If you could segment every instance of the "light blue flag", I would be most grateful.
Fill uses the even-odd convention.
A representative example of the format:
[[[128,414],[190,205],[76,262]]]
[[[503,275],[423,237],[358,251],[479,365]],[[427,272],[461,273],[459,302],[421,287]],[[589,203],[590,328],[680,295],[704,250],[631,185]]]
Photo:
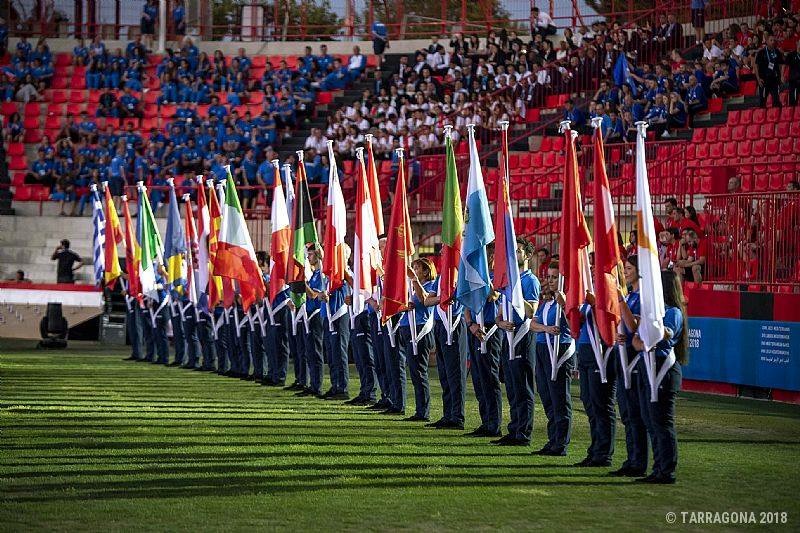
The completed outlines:
[[[102,203],[96,185],[92,185],[91,190],[93,210],[93,254],[95,282],[98,286],[102,286],[104,282],[104,263],[105,259],[104,250],[106,221]]]
[[[186,268],[184,257],[186,250],[185,232],[181,221],[179,208],[174,186],[174,182],[171,177],[168,181],[169,185],[169,198],[164,257],[171,292],[174,297],[178,298],[183,294],[186,283]]]
[[[469,148],[470,158],[469,179],[465,204],[465,225],[456,291],[456,298],[475,315],[480,314],[491,291],[491,287],[486,250],[486,244],[493,242],[495,238],[486,191],[474,134],[474,128],[469,126]]]

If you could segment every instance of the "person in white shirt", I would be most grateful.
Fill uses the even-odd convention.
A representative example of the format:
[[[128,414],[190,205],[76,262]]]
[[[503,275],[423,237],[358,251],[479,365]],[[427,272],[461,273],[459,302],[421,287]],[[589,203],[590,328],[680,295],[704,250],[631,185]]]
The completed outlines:
[[[722,50],[717,46],[716,42],[709,38],[704,41],[703,50],[703,58],[707,60],[714,60],[717,58],[722,56]]]
[[[305,149],[311,148],[315,149],[317,153],[324,153],[327,149],[327,138],[322,135],[321,129],[317,128],[312,128],[311,133],[307,139],[304,146]]]
[[[535,25],[532,29],[532,34],[538,33],[544,37],[556,34],[556,28],[553,22],[553,20],[547,12],[540,11],[538,7],[533,7],[531,10],[531,20],[532,26]]]
[[[359,76],[362,72],[365,66],[365,60],[364,56],[360,53],[360,47],[356,46],[353,49],[353,54],[350,56],[348,64],[348,70],[352,78]]]

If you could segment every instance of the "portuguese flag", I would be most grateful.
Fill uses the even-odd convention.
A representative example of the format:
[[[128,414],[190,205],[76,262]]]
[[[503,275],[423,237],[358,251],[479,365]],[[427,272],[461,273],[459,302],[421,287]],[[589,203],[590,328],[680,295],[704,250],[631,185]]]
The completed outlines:
[[[446,159],[446,178],[442,214],[442,244],[439,287],[440,307],[446,310],[455,294],[455,289],[460,259],[462,236],[464,225],[464,219],[454,151],[452,145],[452,139],[449,134],[445,136]]]
[[[298,163],[298,168],[295,183],[295,203],[293,209],[293,223],[292,250],[289,262],[287,280],[290,286],[292,298],[297,308],[305,302],[305,295],[307,275],[306,269],[307,265],[306,248],[309,244],[319,248],[319,243],[314,220],[311,199],[304,164],[301,156]]]

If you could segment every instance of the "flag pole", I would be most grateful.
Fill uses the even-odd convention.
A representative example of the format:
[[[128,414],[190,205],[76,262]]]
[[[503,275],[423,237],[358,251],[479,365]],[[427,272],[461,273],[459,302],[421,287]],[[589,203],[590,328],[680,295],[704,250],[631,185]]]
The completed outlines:
[[[501,128],[501,155],[503,159],[503,174],[499,177],[508,183],[509,173],[508,135],[509,121],[501,121],[497,123]],[[504,317],[507,320],[513,322],[512,304],[504,294],[502,297],[502,305]],[[514,360],[515,351],[514,340],[516,336],[516,331],[506,331],[506,335],[509,348],[509,360]],[[501,216],[497,212],[495,216]]]
[[[552,335],[552,347],[550,351],[551,361],[551,377],[554,381],[557,371],[556,364],[558,359],[559,341],[560,335]],[[571,129],[569,120],[560,121],[559,128],[559,133],[571,132],[572,138],[567,142],[574,142],[574,138],[577,137],[577,132]],[[554,325],[559,326],[562,311],[561,306],[558,302],[557,295],[554,295],[554,302],[556,306],[556,316]],[[558,283],[558,292],[563,292],[565,280],[563,275],[559,272]],[[571,164],[571,161],[565,161],[565,164]]]
[[[452,339],[454,327],[452,315],[452,306],[450,302],[448,302],[446,312],[446,323],[447,345],[452,345],[453,339]],[[452,151],[452,134],[453,126],[450,124],[446,124],[443,128],[445,138],[450,140]],[[440,277],[439,286],[441,292],[441,279]],[[441,301],[439,305],[441,306]]]
[[[473,123],[471,123],[466,125],[468,131],[468,135],[470,139],[474,139],[476,125]],[[483,331],[484,329],[484,317],[482,312],[477,313],[475,319],[478,324]],[[481,353],[483,354],[487,353],[486,340],[481,341]],[[467,217],[464,218],[467,220]],[[465,208],[466,211],[466,205]]]

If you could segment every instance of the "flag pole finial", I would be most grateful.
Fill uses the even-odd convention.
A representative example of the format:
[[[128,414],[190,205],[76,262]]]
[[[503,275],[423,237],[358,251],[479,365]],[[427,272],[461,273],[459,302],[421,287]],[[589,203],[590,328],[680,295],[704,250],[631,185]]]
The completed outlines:
[[[90,186],[90,191],[95,192],[97,191],[97,185],[93,183]],[[139,183],[141,183],[140,181]]]
[[[635,125],[640,136],[641,135],[644,139],[646,136],[646,130],[649,124],[645,121],[636,121]]]
[[[453,125],[449,124],[447,124],[443,126],[443,131],[445,136],[448,137],[452,135]]]
[[[298,157],[298,162],[301,163],[304,161],[304,151],[302,150],[297,150],[296,153]]]
[[[280,169],[280,160],[278,159],[273,159],[272,161],[271,159],[271,163],[275,168],[275,169],[279,171]]]
[[[204,181],[204,176],[201,174],[195,176],[195,179],[198,184],[202,184]]]
[[[591,126],[595,129],[599,129],[601,126],[603,121],[602,117],[595,117],[591,119]]]
[[[175,188],[174,181],[174,177],[170,177],[166,179],[166,181],[169,186],[174,189]]]
[[[128,200],[128,198],[126,194],[124,194],[120,196],[122,202],[127,202]]]
[[[291,170],[291,164],[289,163],[285,163],[284,162],[283,167],[285,171]],[[277,161],[276,159],[275,161]]]
[[[210,178],[206,179],[206,185],[207,187],[212,188],[214,187],[214,180],[213,178]]]
[[[374,135],[370,133],[366,133],[364,137],[365,137],[365,142],[371,145],[374,137]]]
[[[559,123],[559,133],[563,133],[567,131],[571,130],[571,121],[569,120],[564,120]]]
[[[363,164],[364,162],[364,147],[357,147],[355,150],[357,159]]]
[[[146,188],[143,181],[137,181],[136,184],[137,190],[138,190],[143,193],[145,190],[146,192]]]
[[[499,120],[498,125],[502,128],[500,129],[504,131],[508,129],[510,124],[509,121],[505,120],[501,121],[500,122]]]
[[[189,202],[190,200],[190,195],[189,193],[185,193],[182,195],[182,199],[186,202]]]
[[[396,148],[395,151],[400,160],[403,160],[404,156],[404,148]]]

